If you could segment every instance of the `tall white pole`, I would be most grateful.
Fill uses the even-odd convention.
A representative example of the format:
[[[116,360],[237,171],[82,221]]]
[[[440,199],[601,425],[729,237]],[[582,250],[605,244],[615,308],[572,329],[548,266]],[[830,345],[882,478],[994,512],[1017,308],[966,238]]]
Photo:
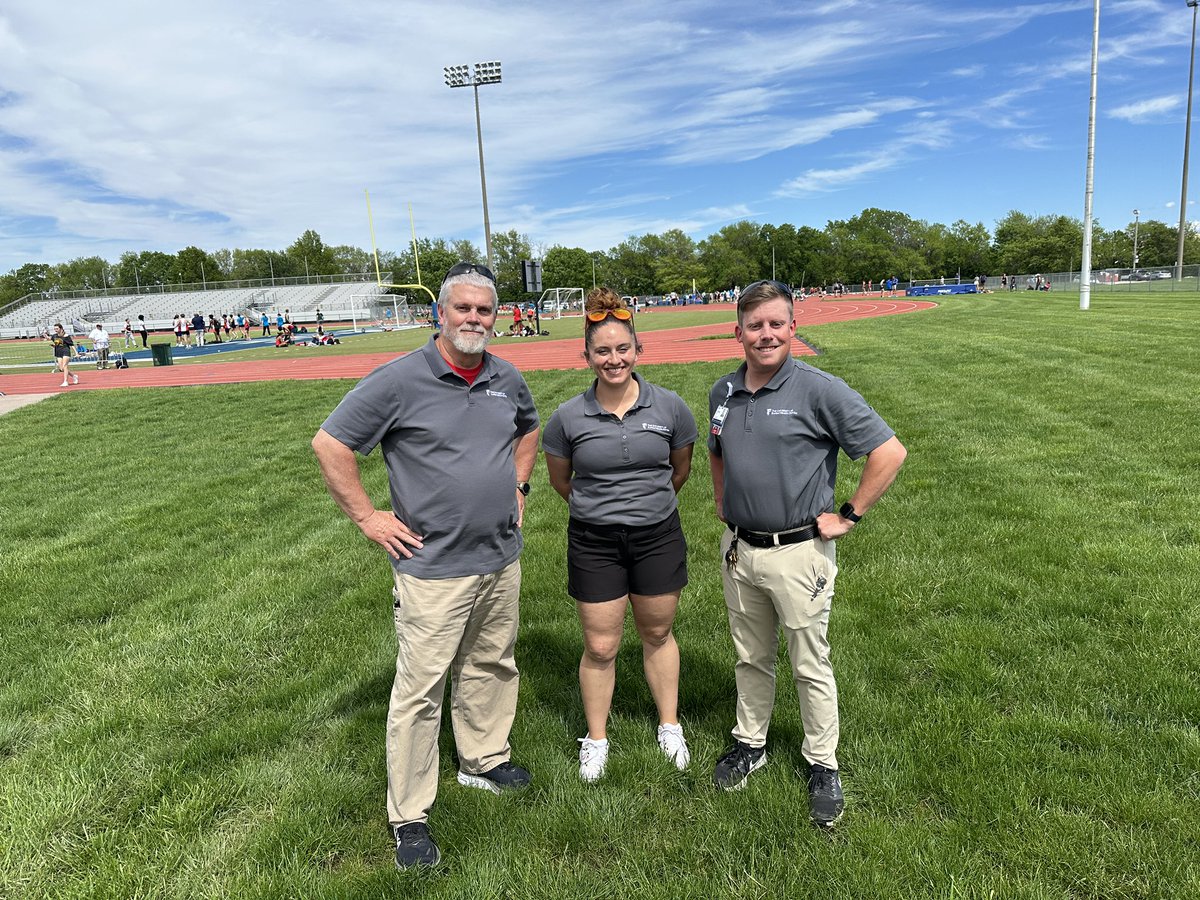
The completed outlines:
[[[482,136],[479,103],[478,82],[474,86],[474,94],[477,128],[477,132],[484,220],[486,253],[488,262],[488,266],[491,271],[495,272],[487,197]]]
[[[1134,208],[1133,212],[1135,216],[1135,230],[1133,244],[1133,268],[1136,269],[1139,267],[1139,256],[1138,249],[1139,223],[1140,211]]]
[[[1192,32],[1189,67],[1189,83],[1187,104],[1181,194],[1176,267],[1175,278],[1177,282],[1182,280],[1184,257],[1186,226],[1187,191],[1190,139],[1190,130],[1192,115],[1192,93],[1194,69],[1197,5],[1197,0],[1188,0],[1188,4],[1193,10]]]
[[[1097,97],[1100,0],[1094,0],[1094,15],[1091,70],[1091,87],[1085,191],[1084,230],[1080,282],[1080,310],[1089,310],[1090,300],[1093,217],[1092,213],[1093,195],[1093,177],[1095,142],[1096,97]]]

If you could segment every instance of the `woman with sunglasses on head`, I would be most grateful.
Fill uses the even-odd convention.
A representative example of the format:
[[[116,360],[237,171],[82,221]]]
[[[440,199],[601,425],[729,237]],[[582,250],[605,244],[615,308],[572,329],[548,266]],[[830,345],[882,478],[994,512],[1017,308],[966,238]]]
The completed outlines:
[[[584,357],[596,376],[588,390],[560,405],[545,428],[543,444],[551,485],[569,503],[568,548],[568,592],[576,601],[585,643],[578,673],[588,732],[580,741],[580,777],[591,783],[603,775],[608,755],[607,723],[615,682],[615,664],[627,609],[630,605],[642,644],[644,672],[659,715],[657,738],[663,753],[681,770],[691,759],[678,718],[679,650],[671,631],[682,588],[687,584],[686,545],[678,515],[676,495],[688,478],[697,428],[689,408],[675,393],[645,381],[633,371],[640,349],[631,312],[618,295],[605,287],[591,291],[586,300]]]

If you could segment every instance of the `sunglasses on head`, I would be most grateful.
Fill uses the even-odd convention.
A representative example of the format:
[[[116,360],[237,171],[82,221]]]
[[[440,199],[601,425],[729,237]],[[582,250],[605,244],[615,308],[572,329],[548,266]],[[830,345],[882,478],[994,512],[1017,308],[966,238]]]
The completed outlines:
[[[759,280],[743,288],[739,296],[739,304],[746,299],[747,295],[759,289],[766,287],[773,288],[776,293],[788,299],[793,299],[793,293],[790,287],[787,285],[775,280]]]
[[[601,322],[609,316],[623,321],[632,319],[632,314],[629,309],[623,307],[619,308],[586,313],[588,321],[595,323]]]
[[[450,268],[447,272],[444,281],[457,276],[473,273],[481,275],[496,284],[496,278],[493,272],[486,266],[481,264],[466,262],[459,262]]]

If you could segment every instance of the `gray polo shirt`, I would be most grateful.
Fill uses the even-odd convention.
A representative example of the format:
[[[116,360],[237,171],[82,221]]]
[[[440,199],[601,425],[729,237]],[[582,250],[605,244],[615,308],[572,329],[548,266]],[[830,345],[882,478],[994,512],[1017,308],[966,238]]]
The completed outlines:
[[[444,578],[494,573],[515,560],[522,549],[522,535],[517,527],[516,478],[513,441],[537,428],[538,417],[526,382],[510,363],[486,353],[481,371],[471,386],[451,369],[431,339],[423,348],[383,365],[362,379],[343,399],[321,427],[352,450],[365,455],[382,444],[394,514],[423,538],[424,548],[414,550],[412,559],[392,560],[397,571],[423,578]]]
[[[769,383],[752,395],[745,386],[746,365],[717,381],[710,393],[709,451],[724,459],[724,514],[728,522],[753,531],[778,532],[812,523],[818,514],[833,510],[838,448],[855,460],[889,440],[895,433],[857,392],[840,379],[794,358],[781,366]],[[719,435],[715,434],[717,410],[723,406],[727,409]]]
[[[671,480],[670,452],[695,443],[698,429],[688,406],[673,391],[648,383],[634,372],[640,391],[636,404],[620,419],[602,409],[596,399],[595,383],[584,392],[563,403],[551,417],[543,433],[543,451],[570,461],[574,472],[569,503],[571,517],[593,524],[637,526],[654,525],[666,519],[678,506]]]

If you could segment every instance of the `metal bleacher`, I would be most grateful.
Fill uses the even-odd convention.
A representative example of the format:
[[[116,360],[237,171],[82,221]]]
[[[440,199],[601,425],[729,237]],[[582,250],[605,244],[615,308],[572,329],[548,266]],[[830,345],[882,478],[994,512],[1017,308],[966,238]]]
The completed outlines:
[[[277,284],[265,281],[233,287],[184,286],[180,289],[122,293],[115,289],[77,295],[35,299],[12,308],[0,315],[0,337],[19,337],[37,334],[56,322],[69,323],[76,320],[88,323],[102,322],[112,327],[121,326],[126,318],[136,321],[138,315],[144,316],[150,329],[166,328],[176,315],[200,313],[205,316],[248,312],[271,313],[289,310],[296,321],[314,320],[317,307],[328,313],[364,307],[366,298],[385,294],[386,286],[360,278],[334,282]]]

